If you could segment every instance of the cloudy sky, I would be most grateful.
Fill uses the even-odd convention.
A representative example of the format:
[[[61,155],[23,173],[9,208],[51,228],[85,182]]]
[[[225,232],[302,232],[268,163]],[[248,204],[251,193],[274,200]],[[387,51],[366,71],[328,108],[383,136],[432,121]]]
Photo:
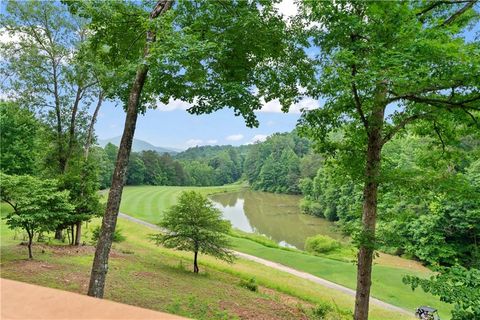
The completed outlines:
[[[290,131],[294,128],[299,117],[301,108],[313,108],[318,107],[318,101],[307,99],[294,106],[288,114],[282,113],[278,101],[272,101],[264,105],[263,109],[256,114],[260,123],[258,128],[251,129],[246,127],[243,118],[234,116],[233,111],[229,109],[221,110],[209,115],[190,115],[185,109],[189,106],[181,101],[171,101],[166,105],[160,105],[157,109],[148,110],[145,115],[139,115],[135,138],[147,141],[157,146],[185,149],[197,145],[221,145],[225,144],[238,145],[264,140],[267,136],[273,133]],[[97,138],[104,139],[115,137],[122,134],[125,116],[122,106],[110,102],[103,104],[96,126]],[[296,6],[292,0],[284,0],[278,6],[279,10],[283,13],[286,18],[296,13]]]
[[[312,107],[319,104],[315,100],[306,100],[297,105],[287,114],[280,112],[280,105],[276,102],[270,102],[257,114],[260,124],[258,128],[247,128],[242,117],[235,117],[231,109],[224,109],[208,115],[191,115],[185,110],[186,105],[180,101],[172,101],[167,106],[161,105],[156,109],[149,109],[144,116],[139,115],[135,138],[147,141],[157,146],[178,148],[183,149],[198,145],[209,145],[224,144],[239,145],[263,140],[271,133],[291,131],[295,126],[300,115],[299,108],[304,107]],[[115,137],[122,134],[125,116],[122,106],[109,102],[102,106],[96,126],[96,131],[98,138],[103,139]]]

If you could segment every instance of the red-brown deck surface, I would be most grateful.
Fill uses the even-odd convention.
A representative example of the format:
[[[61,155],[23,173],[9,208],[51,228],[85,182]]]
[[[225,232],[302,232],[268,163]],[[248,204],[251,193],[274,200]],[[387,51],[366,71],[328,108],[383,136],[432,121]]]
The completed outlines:
[[[43,287],[20,282],[5,279],[1,279],[1,285],[0,290],[1,294],[0,307],[1,319],[133,319],[143,319],[185,320],[186,318],[141,308],[118,303],[102,299],[98,299],[83,295],[50,288]]]

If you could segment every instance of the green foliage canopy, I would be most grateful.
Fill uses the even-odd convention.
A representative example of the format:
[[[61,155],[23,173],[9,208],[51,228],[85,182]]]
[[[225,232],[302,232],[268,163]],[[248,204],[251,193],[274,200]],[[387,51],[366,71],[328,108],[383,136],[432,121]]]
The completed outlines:
[[[186,191],[181,194],[176,205],[172,206],[165,214],[159,225],[166,229],[164,234],[159,234],[154,237],[157,243],[162,244],[168,247],[195,253],[194,270],[198,272],[196,258],[198,253],[210,255],[222,260],[232,262],[235,256],[227,249],[228,245],[228,240],[226,236],[230,229],[230,223],[222,218],[220,210],[215,207],[212,202],[198,192],[192,191]]]
[[[74,206],[69,203],[69,191],[60,191],[57,180],[41,179],[31,176],[20,176],[8,175],[1,173],[1,190],[0,194],[1,200],[9,204],[15,210],[7,216],[7,225],[11,228],[20,228],[26,231],[29,237],[29,257],[33,258],[31,250],[32,240],[35,234],[41,231],[52,231],[65,220],[74,209]]]

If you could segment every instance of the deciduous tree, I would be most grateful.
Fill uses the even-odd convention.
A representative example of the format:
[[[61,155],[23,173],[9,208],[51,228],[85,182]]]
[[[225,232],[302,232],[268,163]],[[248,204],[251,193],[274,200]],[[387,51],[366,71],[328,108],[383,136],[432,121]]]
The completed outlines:
[[[307,95],[324,101],[321,108],[304,113],[301,122],[303,133],[316,140],[318,149],[325,152],[334,152],[354,178],[364,181],[361,240],[359,248],[355,313],[355,320],[367,320],[370,292],[373,253],[375,246],[375,233],[377,210],[378,189],[382,181],[382,149],[394,136],[413,122],[421,122],[424,126],[424,132],[436,132],[441,140],[443,127],[446,122],[461,123],[471,122],[476,123],[480,106],[480,69],[479,42],[467,42],[462,36],[463,30],[475,24],[478,18],[476,1],[441,1],[429,3],[419,2],[367,2],[345,1],[326,2],[304,1],[296,21],[299,25],[299,42],[318,52],[311,56],[316,76],[303,83]],[[298,78],[305,80],[303,72]]]
[[[11,228],[20,228],[26,231],[28,235],[28,246],[29,258],[33,260],[32,247],[32,243],[34,235],[41,231],[52,231],[65,220],[74,209],[73,205],[69,203],[69,191],[59,191],[58,181],[47,179],[41,179],[30,176],[18,176],[8,175],[1,173],[1,187],[0,194],[1,200],[9,204],[14,210],[6,217],[7,225]]]
[[[194,253],[194,272],[199,273],[197,258],[199,253],[210,255],[222,260],[229,262],[233,261],[234,255],[227,249],[228,245],[228,240],[226,236],[230,229],[230,223],[222,218],[222,212],[214,206],[212,202],[198,192],[192,191],[183,192],[179,197],[178,203],[170,208],[165,214],[159,225],[167,230],[163,233],[154,236],[154,240],[159,244],[179,250],[189,251]]]
[[[294,52],[296,48],[287,48],[285,41],[288,35],[284,31],[284,22],[269,1],[195,1],[179,1],[173,6],[171,0],[158,0],[151,10],[146,10],[144,5],[136,2],[78,2],[71,5],[72,11],[90,20],[89,27],[92,33],[91,44],[93,49],[115,75],[115,82],[112,97],[123,99],[127,113],[123,136],[120,144],[100,236],[96,250],[89,290],[89,295],[102,297],[108,265],[108,256],[115,227],[138,113],[145,112],[147,106],[157,105],[158,101],[167,103],[172,99],[179,99],[193,104],[189,112],[196,114],[213,112],[225,107],[232,108],[237,116],[242,115],[250,127],[258,124],[254,111],[261,108],[264,95],[268,101],[273,98],[266,93],[273,76],[270,71],[272,59]],[[297,92],[298,88],[295,83],[290,86],[290,91]],[[276,67],[283,67],[280,59]],[[285,82],[280,87],[286,87],[290,84]]]

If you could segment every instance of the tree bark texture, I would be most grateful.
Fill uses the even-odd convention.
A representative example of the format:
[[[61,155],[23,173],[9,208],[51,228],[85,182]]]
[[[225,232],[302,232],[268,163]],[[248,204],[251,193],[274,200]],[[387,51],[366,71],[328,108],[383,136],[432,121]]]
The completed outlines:
[[[198,251],[195,251],[194,254],[194,273],[198,274],[199,273],[199,269],[197,261],[198,253]]]
[[[73,243],[77,246],[79,246],[81,241],[82,225],[82,221],[78,221],[76,224],[76,230],[75,243]]]
[[[365,180],[363,192],[362,231],[360,247],[357,258],[357,281],[355,307],[354,320],[367,320],[368,318],[372,268],[374,248],[375,244],[375,233],[377,210],[377,203],[381,161],[381,152],[383,145],[383,139],[382,135],[384,118],[385,106],[383,99],[385,96],[385,91],[381,88],[376,99],[376,106],[372,112],[368,125],[368,138],[365,169]]]
[[[108,259],[113,240],[124,183],[136,125],[141,94],[148,72],[148,67],[145,63],[138,67],[134,81],[130,91],[127,106],[127,111],[124,130],[119,148],[111,186],[107,203],[107,207],[102,222],[99,239],[97,245],[91,273],[88,295],[94,297],[103,298],[106,276],[108,269]],[[156,4],[150,15],[150,19],[154,19],[171,8],[171,0],[160,0]],[[144,51],[144,57],[148,57],[150,44],[155,41],[155,34],[149,30],[146,35],[147,39]]]

